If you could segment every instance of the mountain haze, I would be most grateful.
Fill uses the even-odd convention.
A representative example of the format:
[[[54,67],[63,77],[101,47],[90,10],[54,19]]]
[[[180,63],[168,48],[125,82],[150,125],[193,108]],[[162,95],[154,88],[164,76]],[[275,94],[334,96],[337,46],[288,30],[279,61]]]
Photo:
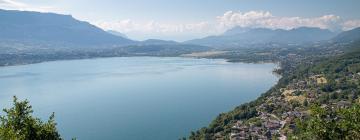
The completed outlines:
[[[235,27],[218,36],[211,36],[200,39],[197,39],[184,42],[186,43],[218,47],[238,47],[255,44],[274,43],[282,43],[289,44],[294,43],[298,44],[303,43],[307,43],[326,40],[330,39],[336,35],[336,33],[330,31],[325,29],[316,28],[308,27],[302,27],[289,30],[280,29],[256,28],[249,28]]]
[[[179,44],[178,42],[169,40],[152,39],[147,39],[149,40],[145,40],[140,43],[140,44],[151,45],[172,45]]]
[[[117,31],[113,30],[107,30],[107,32],[114,35],[119,36],[123,38],[129,39],[127,35]]]
[[[69,15],[65,15],[50,13],[46,13],[23,11],[0,10],[0,36],[1,40],[29,41],[39,41],[55,43],[66,43],[76,45],[110,45],[114,44],[119,45],[124,45],[133,44],[134,41],[121,37],[110,34],[99,28],[86,22],[77,20]]]
[[[340,42],[344,42],[359,41],[360,39],[360,27],[347,31],[345,31],[341,33],[332,39],[335,41]]]

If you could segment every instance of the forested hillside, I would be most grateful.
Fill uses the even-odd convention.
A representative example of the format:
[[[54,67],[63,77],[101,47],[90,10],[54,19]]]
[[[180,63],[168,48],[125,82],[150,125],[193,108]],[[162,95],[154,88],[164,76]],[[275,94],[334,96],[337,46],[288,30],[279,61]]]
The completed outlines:
[[[360,84],[360,43],[358,41],[341,47],[333,48],[344,53],[338,54],[329,54],[322,57],[308,53],[297,65],[295,69],[286,69],[278,84],[271,89],[256,100],[242,105],[229,112],[220,114],[209,126],[192,133],[188,139],[249,139],[253,138],[258,139],[286,138],[293,139],[360,139],[360,122],[358,117],[360,109],[358,105],[359,104]],[[286,60],[282,63],[288,63]]]

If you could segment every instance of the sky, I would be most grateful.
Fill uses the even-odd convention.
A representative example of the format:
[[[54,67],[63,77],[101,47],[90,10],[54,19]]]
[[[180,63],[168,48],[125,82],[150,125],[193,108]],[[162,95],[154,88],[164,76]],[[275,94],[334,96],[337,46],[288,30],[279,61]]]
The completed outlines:
[[[105,30],[114,30],[125,34],[130,38],[135,40],[158,39],[182,41],[213,35],[218,35],[236,26],[255,28],[290,29],[304,26],[317,27],[334,31],[349,30],[360,26],[360,0],[0,0],[0,9],[23,10],[28,11],[51,12],[71,15],[77,19],[88,22]]]

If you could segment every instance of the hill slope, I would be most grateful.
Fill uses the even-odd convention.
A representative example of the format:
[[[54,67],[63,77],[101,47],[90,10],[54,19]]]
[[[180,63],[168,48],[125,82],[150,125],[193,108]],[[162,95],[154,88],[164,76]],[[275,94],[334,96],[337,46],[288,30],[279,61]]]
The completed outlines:
[[[134,43],[134,41],[121,37],[110,34],[97,27],[86,22],[80,21],[75,19],[69,15],[63,15],[51,13],[30,12],[24,11],[0,10],[0,39],[3,40],[30,41],[38,41],[56,43],[66,43],[78,45],[110,45],[108,44],[126,45]]]
[[[356,41],[360,39],[360,27],[347,31],[341,33],[332,39],[335,41],[338,42],[347,42]]]
[[[123,38],[129,39],[129,37],[127,35],[117,31],[113,30],[107,30],[107,32],[114,35],[119,36]]]
[[[349,115],[348,111],[355,116],[360,111],[359,107],[360,103],[360,41],[356,41],[349,44],[335,44],[330,47],[326,43],[324,46],[306,47],[299,50],[286,52],[286,56],[280,60],[282,66],[287,62],[292,64],[297,63],[295,69],[286,69],[278,83],[272,88],[256,100],[239,106],[227,113],[222,113],[214,119],[210,125],[201,129],[196,132],[192,132],[189,138],[190,140],[205,139],[280,139],[284,138],[299,139],[346,139],[345,136],[349,139],[359,139],[360,133],[359,129],[357,129],[360,124],[357,119],[349,117],[345,118],[341,115]],[[359,40],[358,34],[354,34],[350,36],[344,36],[343,40]],[[328,51],[327,55],[318,55]],[[348,32],[354,33],[356,30]],[[342,52],[340,54],[332,52]],[[319,116],[319,112],[324,115]],[[324,123],[314,123],[314,121],[319,122]]]

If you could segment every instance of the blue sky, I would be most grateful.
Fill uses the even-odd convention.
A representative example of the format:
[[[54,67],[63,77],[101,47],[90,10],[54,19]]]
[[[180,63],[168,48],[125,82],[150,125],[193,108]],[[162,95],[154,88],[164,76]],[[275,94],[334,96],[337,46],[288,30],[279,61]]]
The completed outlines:
[[[141,40],[150,38],[171,39],[181,41],[189,39],[203,37],[203,36],[220,34],[226,30],[235,26],[252,27],[282,28],[287,29],[295,28],[301,26],[310,26],[330,29],[333,30],[346,30],[360,26],[360,1],[358,0],[0,0],[0,8],[49,12],[53,12],[73,15],[76,19],[85,20],[106,30],[110,29],[119,31],[125,33],[131,38]]]

